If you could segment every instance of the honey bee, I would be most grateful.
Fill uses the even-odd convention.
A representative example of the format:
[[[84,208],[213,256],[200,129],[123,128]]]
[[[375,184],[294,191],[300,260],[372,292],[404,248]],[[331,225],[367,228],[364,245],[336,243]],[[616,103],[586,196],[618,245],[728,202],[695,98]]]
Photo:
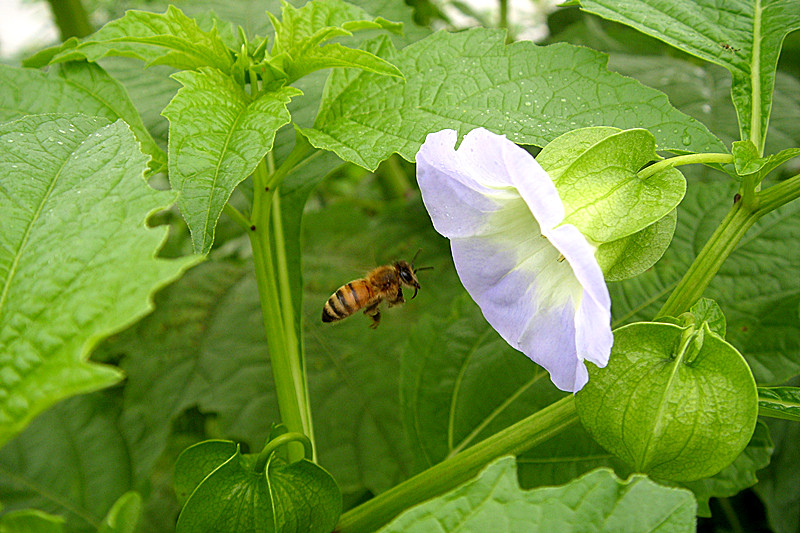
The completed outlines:
[[[369,327],[373,329],[378,327],[381,317],[378,307],[383,300],[387,301],[389,307],[405,303],[402,289],[403,285],[414,289],[414,293],[411,299],[415,298],[420,287],[415,272],[434,268],[430,267],[414,268],[414,261],[419,251],[410,263],[402,260],[396,262],[390,265],[379,266],[371,271],[363,278],[352,281],[342,286],[333,293],[322,308],[322,322],[331,322],[341,320],[363,309],[365,314],[373,320]]]

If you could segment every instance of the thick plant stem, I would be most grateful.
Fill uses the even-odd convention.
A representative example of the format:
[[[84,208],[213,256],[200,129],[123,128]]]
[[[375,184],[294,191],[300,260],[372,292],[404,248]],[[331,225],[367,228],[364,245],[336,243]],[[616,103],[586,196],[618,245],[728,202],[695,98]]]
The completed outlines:
[[[759,217],[800,197],[800,173],[786,180],[780,182],[757,194],[757,210],[755,214]]]
[[[657,314],[656,318],[667,316],[676,317],[690,308],[701,296],[724,262],[737,245],[746,232],[757,219],[752,210],[745,208],[742,201],[735,203],[700,252],[665,304]]]
[[[69,39],[71,37],[85,37],[93,32],[93,28],[90,22],[87,14],[80,0],[49,0],[50,7],[59,30],[62,41]]]
[[[384,198],[388,200],[405,197],[413,190],[407,176],[400,163],[400,156],[395,154],[382,162],[376,173],[378,183],[382,190]]]
[[[707,242],[656,317],[677,316],[686,311],[699,299],[728,256],[732,253],[749,228],[762,216],[800,197],[800,174],[755,194],[750,188],[736,202]]]
[[[301,361],[299,344],[295,332],[294,315],[284,302],[288,295],[283,282],[285,275],[281,270],[286,268],[284,249],[279,249],[283,244],[282,235],[276,244],[273,217],[279,217],[280,213],[274,213],[279,207],[274,198],[277,190],[265,187],[269,176],[263,161],[253,174],[254,190],[252,225],[249,233],[263,318],[270,354],[270,359],[282,422],[290,432],[304,433],[313,443],[313,437],[304,368]],[[301,445],[292,442],[288,449],[288,461],[298,460],[305,456]]]
[[[511,454],[516,455],[547,440],[578,420],[573,396],[567,396],[530,416],[450,458],[426,470],[344,514],[334,530],[341,533],[354,533],[371,532],[385,524],[405,509],[455,488],[472,478],[494,459]]]

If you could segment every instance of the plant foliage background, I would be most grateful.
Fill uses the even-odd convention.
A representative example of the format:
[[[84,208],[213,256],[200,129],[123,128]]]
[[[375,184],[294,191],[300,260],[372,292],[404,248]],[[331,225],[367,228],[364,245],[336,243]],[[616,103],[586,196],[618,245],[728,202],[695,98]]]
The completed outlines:
[[[441,85],[440,101],[418,101],[419,87],[408,82],[401,101],[381,100],[382,91],[360,92],[377,78],[388,87],[403,82],[395,77],[357,70],[318,71],[294,83],[304,93],[268,105],[286,105],[294,123],[318,146],[326,146],[285,179],[281,192],[287,248],[302,251],[302,261],[291,264],[292,288],[302,329],[318,460],[341,488],[345,511],[564,396],[541,369],[507,345],[484,320],[456,277],[447,240],[434,232],[416,189],[412,159],[431,122],[468,132],[467,123],[517,129],[511,140],[539,147],[593,114],[601,125],[612,114],[618,127],[634,127],[646,108],[660,149],[723,151],[741,137],[725,68],[685,54],[631,28],[570,7],[549,15],[547,44],[568,43],[607,53],[611,74],[604,72],[605,56],[577,47],[566,60],[557,44],[538,56],[541,65],[531,65],[526,43],[513,44],[507,57],[502,31],[482,29],[431,37],[431,23],[440,24],[427,2],[353,1],[372,16],[403,23],[403,34],[369,31],[342,38],[349,46],[370,39],[368,46],[421,85]],[[110,189],[111,164],[141,174],[149,154],[150,183],[164,190],[180,171],[172,166],[167,117],[194,111],[180,99],[181,89],[209,81],[196,74],[174,76],[171,65],[144,66],[135,58],[98,56],[99,67],[75,68],[71,62],[21,73],[0,66],[0,96],[15,105],[0,105],[2,123],[33,114],[79,112],[100,118],[85,126],[86,136],[120,129],[123,140],[115,153],[90,153],[107,173],[98,175],[97,198],[144,196],[133,224],[99,225],[69,197],[51,209],[79,209],[75,242],[50,243],[43,229],[40,246],[63,246],[64,254],[60,265],[40,265],[23,289],[54,303],[41,314],[43,323],[63,323],[79,309],[79,322],[70,326],[88,339],[109,336],[97,344],[73,393],[89,391],[54,403],[0,450],[0,501],[5,511],[33,508],[64,518],[64,531],[93,531],[101,527],[114,503],[130,490],[141,494],[139,531],[173,531],[180,508],[172,487],[173,467],[182,449],[205,439],[231,439],[253,453],[261,450],[274,422],[280,421],[248,238],[237,224],[223,214],[214,232],[200,221],[194,240],[176,207],[158,212],[175,200],[167,193]],[[755,223],[704,294],[718,303],[727,317],[727,340],[744,354],[759,385],[795,384],[800,371],[800,207],[795,201]],[[800,424],[763,418],[743,455],[717,476],[685,484],[695,495],[702,530],[800,532]],[[698,165],[681,168],[689,181],[672,242],[661,261],[638,277],[610,284],[614,327],[653,317],[734,200],[737,186],[721,171]],[[319,322],[321,307],[335,288],[378,265],[410,257],[421,248],[418,263],[435,268],[420,274],[421,291],[414,301],[385,313],[380,329],[371,331],[360,314],[333,327]],[[518,487],[507,463],[497,463],[485,475],[503,477],[511,492],[570,482],[603,465],[624,478],[629,472],[577,425],[518,457]],[[765,152],[773,154],[800,144],[800,35],[788,35],[778,64]],[[277,1],[171,2],[207,31],[215,24],[226,45],[237,46],[236,24],[252,36],[271,33],[266,12],[281,13]],[[97,281],[93,297],[72,303],[44,280],[62,275],[72,252],[102,256],[103,235],[128,235],[132,244],[119,248],[114,279]],[[85,2],[95,16],[113,20],[129,8],[164,13],[167,1],[100,2]],[[362,130],[358,124],[366,115],[400,122],[408,136],[397,150],[377,118]],[[597,100],[577,107],[570,92],[583,76],[600,85]],[[294,126],[286,124],[274,136],[276,163],[282,162],[295,144]],[[101,291],[102,285],[131,286],[130,310],[125,313]],[[448,40],[452,57],[424,53],[434,39]],[[230,203],[242,207],[253,190],[249,179],[234,192]],[[373,150],[354,153],[352,138],[373,135]],[[770,177],[780,181],[800,171],[796,158]],[[231,104],[212,82],[205,97],[214,105]],[[564,120],[542,125],[527,117],[533,109]],[[507,72],[492,72],[493,54],[508,58]],[[709,48],[727,62],[724,35]],[[406,515],[394,531],[413,531],[414,517]],[[190,256],[198,244],[209,255],[202,263]],[[498,110],[492,104],[515,97],[517,101]],[[477,96],[470,101],[458,92],[466,86]],[[189,122],[203,128],[202,109]],[[157,259],[149,257],[163,238]],[[434,116],[446,105],[448,118]],[[535,102],[519,95],[541,94]]]

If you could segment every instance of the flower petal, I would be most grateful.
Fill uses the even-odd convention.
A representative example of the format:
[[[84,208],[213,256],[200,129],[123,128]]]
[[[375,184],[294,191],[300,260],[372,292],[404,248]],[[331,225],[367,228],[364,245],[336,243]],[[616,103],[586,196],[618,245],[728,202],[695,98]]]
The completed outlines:
[[[587,382],[588,375],[583,361],[588,359],[602,367],[606,364],[613,339],[610,328],[610,299],[601,270],[594,256],[595,249],[575,227],[569,224],[559,225],[564,217],[564,208],[553,182],[529,153],[502,137],[480,128],[467,134],[458,150],[453,150],[458,135],[450,129],[429,135],[417,156],[417,175],[424,202],[437,231],[450,238],[454,261],[460,279],[489,322],[507,342],[547,369],[554,383],[563,390],[577,391]]]

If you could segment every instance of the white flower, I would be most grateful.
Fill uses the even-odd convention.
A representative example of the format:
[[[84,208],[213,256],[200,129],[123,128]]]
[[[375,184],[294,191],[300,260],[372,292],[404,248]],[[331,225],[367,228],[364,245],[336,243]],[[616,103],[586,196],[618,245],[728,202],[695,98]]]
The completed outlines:
[[[454,262],[460,279],[489,322],[507,342],[550,372],[553,383],[562,390],[577,392],[588,380],[585,359],[603,368],[607,363],[613,341],[610,325],[610,298],[601,269],[594,256],[595,249],[574,225],[561,223],[565,215],[564,207],[551,179],[530,154],[504,137],[481,128],[471,131],[456,150],[457,133],[451,129],[429,134],[417,155],[417,176],[424,203],[438,232],[450,239]]]

